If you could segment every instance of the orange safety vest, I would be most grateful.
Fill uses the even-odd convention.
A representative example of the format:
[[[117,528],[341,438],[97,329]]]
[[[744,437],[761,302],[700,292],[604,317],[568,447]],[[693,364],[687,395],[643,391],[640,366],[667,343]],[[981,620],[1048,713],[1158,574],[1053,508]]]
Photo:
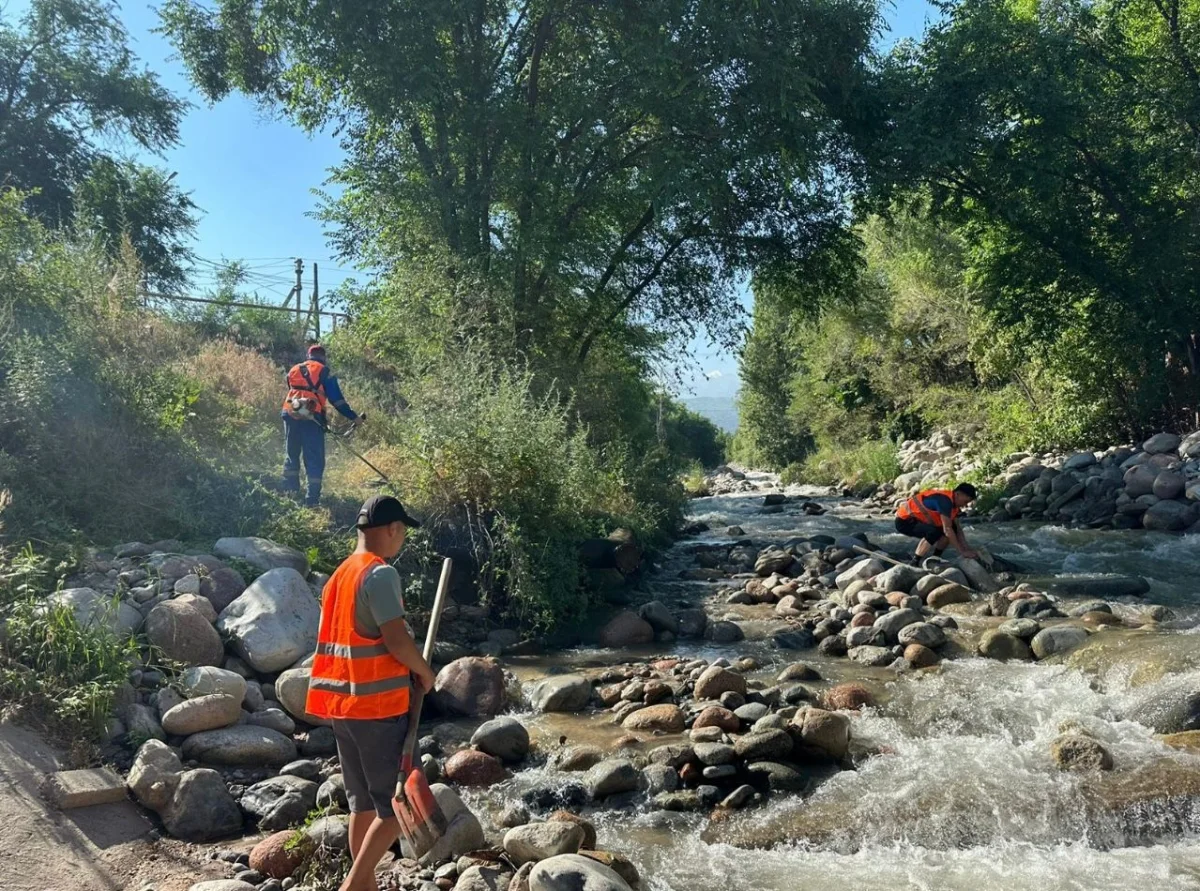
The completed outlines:
[[[305,709],[311,714],[325,719],[380,719],[406,714],[409,708],[409,669],[390,654],[382,638],[369,638],[356,633],[354,620],[357,595],[367,571],[385,562],[375,554],[360,553],[349,556],[336,570],[324,588],[316,654],[313,662]]]
[[[320,380],[325,366],[316,360],[308,360],[292,367],[287,374],[286,382],[290,389],[284,401],[283,410],[294,418],[302,419],[324,414],[327,398],[324,387]]]
[[[924,505],[923,499],[932,495],[943,495],[950,499],[951,507],[951,520],[956,520],[960,511],[954,502],[953,491],[948,489],[932,489],[922,491],[907,500],[897,511],[897,518],[902,519],[914,518],[929,525],[941,526],[940,515],[936,511],[932,511]]]

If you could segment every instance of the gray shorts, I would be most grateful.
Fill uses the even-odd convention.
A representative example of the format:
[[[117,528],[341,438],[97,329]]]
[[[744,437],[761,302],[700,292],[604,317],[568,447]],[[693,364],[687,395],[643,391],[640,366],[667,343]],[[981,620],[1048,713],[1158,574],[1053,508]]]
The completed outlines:
[[[360,813],[374,809],[378,816],[385,819],[393,816],[392,801],[399,772],[404,739],[408,729],[408,715],[401,715],[393,718],[366,720],[334,719],[332,723],[346,792],[351,813]]]

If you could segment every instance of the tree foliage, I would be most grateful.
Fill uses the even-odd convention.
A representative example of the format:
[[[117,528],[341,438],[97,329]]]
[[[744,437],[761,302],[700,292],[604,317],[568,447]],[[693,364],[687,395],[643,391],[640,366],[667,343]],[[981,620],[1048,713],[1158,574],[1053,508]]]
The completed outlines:
[[[504,332],[507,346],[536,355],[566,354],[583,363],[602,338],[623,335],[630,320],[684,335],[705,322],[730,335],[737,316],[734,283],[739,271],[776,264],[818,270],[825,255],[852,252],[845,230],[848,192],[863,172],[850,140],[867,124],[863,93],[877,11],[868,0],[588,2],[553,0],[379,0],[352,4],[220,0],[212,10],[190,0],[170,0],[163,9],[164,26],[200,89],[213,101],[236,89],[258,97],[310,130],[329,126],[340,132],[347,157],[332,176],[342,192],[323,207],[341,251],[387,269],[431,263],[453,283],[438,314],[466,317]]]
[[[195,205],[160,171],[114,156],[112,146],[131,145],[156,153],[178,142],[178,123],[187,105],[163,87],[154,73],[139,69],[128,44],[128,37],[109,4],[95,0],[33,0],[18,26],[0,19],[0,184],[26,192],[29,207],[50,225],[69,225],[78,215],[83,225],[98,231],[116,257],[123,235],[128,235],[152,284],[161,287],[177,286],[183,279],[182,265],[187,257],[185,242],[194,228]]]
[[[924,39],[895,53],[885,81],[894,97],[894,122],[877,185],[882,195],[929,190],[935,214],[963,228],[969,275],[981,304],[999,328],[1011,330],[1012,366],[1047,358],[1062,366],[1087,401],[1104,405],[1116,434],[1133,435],[1150,427],[1188,422],[1200,402],[1200,219],[1195,210],[1200,193],[1200,8],[1186,0],[1134,0],[1127,2],[961,0]]]

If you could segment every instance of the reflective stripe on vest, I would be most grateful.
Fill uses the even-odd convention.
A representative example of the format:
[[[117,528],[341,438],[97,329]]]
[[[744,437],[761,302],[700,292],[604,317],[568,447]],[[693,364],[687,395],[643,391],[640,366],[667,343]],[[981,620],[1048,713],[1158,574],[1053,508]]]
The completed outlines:
[[[323,590],[321,619],[305,709],[314,716],[330,719],[377,719],[397,716],[408,712],[410,682],[408,669],[391,655],[382,639],[365,637],[354,630],[357,596],[367,573],[385,562],[374,554],[353,554],[338,567]]]
[[[922,491],[912,497],[898,509],[897,514],[898,519],[916,519],[927,524],[937,526],[941,525],[940,515],[926,507],[923,501],[926,497],[934,495],[944,495],[950,500],[951,508],[950,520],[957,519],[959,511],[953,500],[953,490],[932,489]]]
[[[322,363],[312,360],[308,360],[292,367],[287,374],[286,380],[289,390],[284,401],[283,410],[297,418],[303,414],[296,411],[293,400],[299,400],[312,403],[308,414],[318,415],[324,413],[327,402],[327,398],[324,387],[320,382],[325,367]]]

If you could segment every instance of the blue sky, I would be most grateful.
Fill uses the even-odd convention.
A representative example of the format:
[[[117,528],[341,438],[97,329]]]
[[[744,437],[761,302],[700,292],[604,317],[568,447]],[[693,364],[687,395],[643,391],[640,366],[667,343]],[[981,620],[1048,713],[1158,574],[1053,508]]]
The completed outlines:
[[[251,101],[236,95],[211,107],[193,91],[165,38],[151,31],[159,24],[153,6],[140,2],[116,4],[138,58],[161,76],[164,85],[194,103],[181,125],[181,144],[152,162],[178,173],[177,180],[203,212],[194,249],[205,260],[245,259],[253,270],[261,297],[285,296],[293,279],[291,257],[306,260],[306,290],[311,287],[309,268],[318,260],[323,293],[355,272],[332,261],[320,223],[308,215],[318,206],[313,190],[320,187],[342,154],[330,135],[310,137],[286,121],[268,116]],[[686,365],[694,396],[731,396],[737,391],[737,363],[735,355],[710,349],[702,336],[690,346],[696,362]],[[886,46],[903,37],[918,37],[937,13],[927,0],[899,0],[885,11],[891,29],[880,41]],[[22,15],[27,8],[27,0],[0,1],[0,11],[6,19]],[[202,290],[207,279],[201,274],[197,287]]]

